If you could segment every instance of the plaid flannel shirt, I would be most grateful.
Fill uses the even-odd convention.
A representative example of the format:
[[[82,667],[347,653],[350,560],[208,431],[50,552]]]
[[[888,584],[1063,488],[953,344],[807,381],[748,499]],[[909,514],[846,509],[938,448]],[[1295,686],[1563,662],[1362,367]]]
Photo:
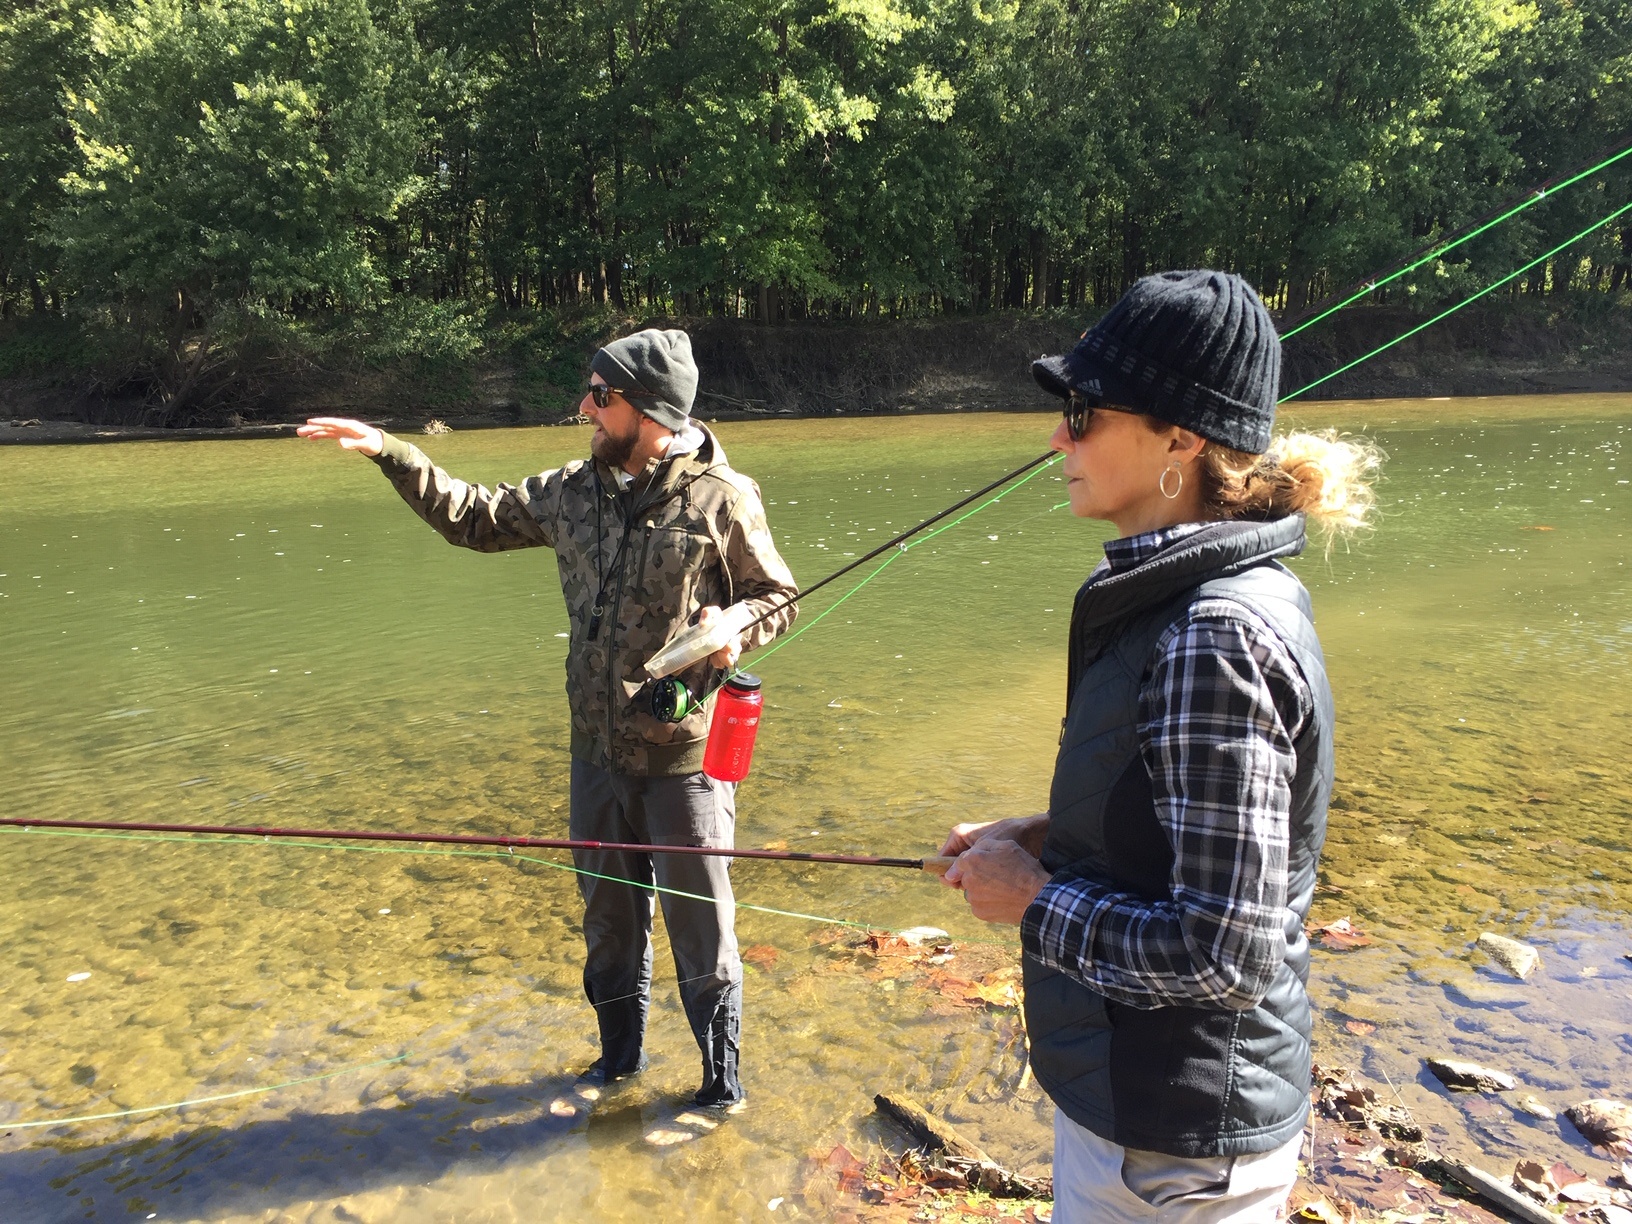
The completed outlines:
[[[1113,1000],[1143,1008],[1175,1005],[1246,1011],[1260,1002],[1284,956],[1291,785],[1296,771],[1295,740],[1314,711],[1311,690],[1284,645],[1264,621],[1235,600],[1213,599],[1197,601],[1157,642],[1150,674],[1141,689],[1139,731],[1142,756],[1151,776],[1156,814],[1174,851],[1170,899],[1153,903],[1081,878],[1058,873],[1029,907],[1022,922],[1022,944],[1029,954]],[[1106,556],[1091,581],[1141,565],[1203,525],[1187,524],[1105,543]]]

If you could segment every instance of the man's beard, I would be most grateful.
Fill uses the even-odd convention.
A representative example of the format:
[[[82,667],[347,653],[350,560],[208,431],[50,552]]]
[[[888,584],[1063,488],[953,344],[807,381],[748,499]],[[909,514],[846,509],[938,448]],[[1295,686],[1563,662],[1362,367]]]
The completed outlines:
[[[625,435],[620,437],[612,434],[602,426],[599,432],[601,436],[592,440],[592,454],[610,467],[616,469],[622,469],[633,454],[639,440],[639,420],[631,423],[630,431]]]

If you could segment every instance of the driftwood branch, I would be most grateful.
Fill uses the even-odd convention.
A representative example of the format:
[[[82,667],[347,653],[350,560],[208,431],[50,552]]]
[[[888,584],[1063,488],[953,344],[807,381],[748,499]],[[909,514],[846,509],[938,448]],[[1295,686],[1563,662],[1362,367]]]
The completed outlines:
[[[946,1156],[977,1163],[993,1163],[990,1156],[976,1144],[962,1136],[951,1124],[935,1117],[912,1099],[902,1096],[891,1096],[880,1093],[875,1096],[875,1105],[905,1128],[919,1144],[932,1151],[942,1151]]]
[[[1558,1224],[1559,1217],[1483,1170],[1456,1160],[1438,1155],[1434,1162],[1450,1178],[1496,1205],[1509,1216],[1534,1224]]]
[[[900,1125],[943,1166],[934,1171],[961,1177],[969,1188],[1008,1198],[1052,1198],[1052,1180],[1025,1178],[998,1164],[976,1144],[960,1134],[950,1123],[936,1117],[910,1098],[877,1094],[874,1105]]]

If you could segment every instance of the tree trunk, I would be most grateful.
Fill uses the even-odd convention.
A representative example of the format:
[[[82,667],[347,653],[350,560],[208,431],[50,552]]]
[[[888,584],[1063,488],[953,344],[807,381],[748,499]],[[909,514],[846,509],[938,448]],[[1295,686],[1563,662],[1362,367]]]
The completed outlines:
[[[1032,263],[1031,276],[1031,310],[1041,310],[1047,306],[1050,261],[1048,254],[1046,235],[1034,230],[1031,242]]]

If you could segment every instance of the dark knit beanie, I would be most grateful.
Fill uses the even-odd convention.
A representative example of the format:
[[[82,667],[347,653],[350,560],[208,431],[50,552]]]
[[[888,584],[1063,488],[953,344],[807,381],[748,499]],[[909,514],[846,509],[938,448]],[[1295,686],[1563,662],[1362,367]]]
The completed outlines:
[[[1281,345],[1273,322],[1254,289],[1238,275],[1209,270],[1167,272],[1141,278],[1068,354],[1040,359],[1032,364],[1033,376],[1043,388],[1063,398],[1075,391],[1111,405],[1120,405],[1189,430],[1215,443],[1257,455],[1268,450],[1278,395]]]
[[[617,340],[596,351],[590,366],[608,385],[622,393],[639,411],[676,433],[685,427],[696,395],[698,375],[688,334],[680,330],[645,329]]]

